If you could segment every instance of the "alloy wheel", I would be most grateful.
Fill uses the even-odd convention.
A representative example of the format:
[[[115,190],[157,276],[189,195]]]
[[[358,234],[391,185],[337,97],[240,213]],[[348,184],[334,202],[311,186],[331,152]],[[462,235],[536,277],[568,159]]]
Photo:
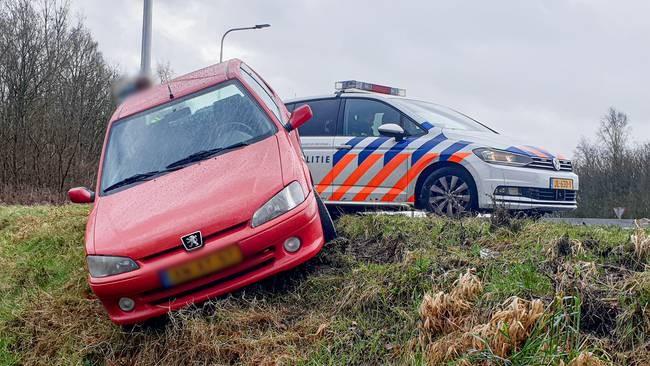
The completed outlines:
[[[432,185],[430,191],[429,203],[435,212],[441,215],[452,216],[457,216],[469,210],[471,199],[469,185],[460,177],[453,175],[439,177]]]

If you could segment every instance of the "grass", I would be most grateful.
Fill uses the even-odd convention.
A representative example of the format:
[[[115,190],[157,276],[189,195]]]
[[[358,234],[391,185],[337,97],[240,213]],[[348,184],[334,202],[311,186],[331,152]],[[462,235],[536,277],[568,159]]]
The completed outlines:
[[[113,325],[87,286],[82,242],[88,207],[67,205],[63,206],[0,206],[0,365],[296,364],[301,365],[379,364],[518,365],[650,365],[650,272],[647,254],[640,253],[632,232],[616,228],[577,227],[516,219],[485,220],[481,219],[410,218],[401,216],[343,216],[336,222],[342,238],[326,246],[321,254],[307,264],[224,297],[174,313],[164,320],[127,330]],[[645,237],[647,230],[634,233]]]

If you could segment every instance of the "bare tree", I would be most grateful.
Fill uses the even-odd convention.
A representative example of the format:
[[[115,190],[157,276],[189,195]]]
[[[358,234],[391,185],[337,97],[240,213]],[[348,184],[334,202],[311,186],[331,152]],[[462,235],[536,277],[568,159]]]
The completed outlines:
[[[158,62],[156,68],[156,75],[159,83],[166,83],[170,81],[174,76],[174,72],[169,61],[165,61],[167,62]]]
[[[626,207],[628,216],[633,217],[645,217],[650,216],[650,143],[638,146],[631,145],[629,138],[630,129],[628,116],[612,107],[601,120],[596,142],[591,142],[583,138],[576,149],[575,168],[580,178],[579,208],[576,213],[580,216],[603,217],[613,217],[612,208],[619,206]]]
[[[7,196],[20,197],[15,192],[40,190],[58,192],[57,197],[63,197],[63,191],[69,186],[75,184],[92,185],[101,147],[101,142],[106,123],[114,106],[109,87],[115,76],[115,71],[106,64],[91,35],[81,22],[70,24],[68,3],[54,0],[42,0],[38,2],[26,0],[2,0],[0,6],[0,126],[0,200],[7,200]]]
[[[599,140],[604,144],[606,152],[609,156],[611,163],[616,165],[621,163],[624,157],[628,141],[629,133],[628,116],[612,107],[611,106],[606,114],[602,119],[598,134]]]

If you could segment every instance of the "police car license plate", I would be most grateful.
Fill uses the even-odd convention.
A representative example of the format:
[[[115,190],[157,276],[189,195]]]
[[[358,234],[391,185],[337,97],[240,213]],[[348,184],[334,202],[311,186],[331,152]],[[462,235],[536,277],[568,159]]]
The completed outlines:
[[[243,260],[243,255],[237,245],[232,245],[203,257],[179,266],[171,268],[161,273],[161,281],[165,287],[169,287],[183,283],[224,269],[235,265],[239,263]]]
[[[559,178],[551,178],[551,181],[550,188],[555,189],[562,189],[573,190],[573,180],[571,179]]]

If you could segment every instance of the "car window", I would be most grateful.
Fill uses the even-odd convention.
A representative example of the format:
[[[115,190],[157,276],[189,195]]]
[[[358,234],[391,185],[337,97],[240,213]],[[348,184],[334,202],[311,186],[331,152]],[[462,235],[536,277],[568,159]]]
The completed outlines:
[[[339,134],[345,136],[381,136],[378,130],[381,125],[389,123],[397,124],[403,127],[405,131],[410,135],[419,135],[425,132],[411,120],[396,109],[384,103],[378,101],[367,99],[348,98],[346,100],[342,126]]]
[[[289,104],[285,104],[285,106],[290,113],[292,113],[295,108],[296,105],[293,103]]]
[[[308,105],[312,108],[313,115],[312,119],[299,128],[299,132],[301,136],[333,136],[336,130],[336,123],[339,109],[340,99],[325,99],[321,100],[310,101],[303,103],[296,103],[296,106]]]
[[[393,101],[398,103],[401,107],[422,118],[434,126],[446,129],[463,130],[470,131],[491,132],[495,133],[497,132],[481,123],[465,115],[447,107],[428,102],[401,98]]]
[[[267,88],[265,83],[257,77],[255,73],[249,68],[242,64],[241,68],[242,72],[242,76],[245,82],[253,88],[256,94],[258,94],[264,103],[272,112],[277,118],[277,119],[283,123],[285,123],[281,115],[279,107],[277,106],[272,97],[272,92]]]
[[[207,91],[180,98],[161,106],[115,122],[111,125],[102,169],[101,188],[103,192],[109,187],[130,177],[151,172],[162,172],[172,164],[200,152],[228,147],[238,144],[250,144],[272,135],[277,129],[268,116],[238,81],[232,81]]]
[[[417,136],[426,134],[426,131],[417,125],[413,120],[406,116],[407,115],[402,114],[401,125],[405,131],[409,136]]]

